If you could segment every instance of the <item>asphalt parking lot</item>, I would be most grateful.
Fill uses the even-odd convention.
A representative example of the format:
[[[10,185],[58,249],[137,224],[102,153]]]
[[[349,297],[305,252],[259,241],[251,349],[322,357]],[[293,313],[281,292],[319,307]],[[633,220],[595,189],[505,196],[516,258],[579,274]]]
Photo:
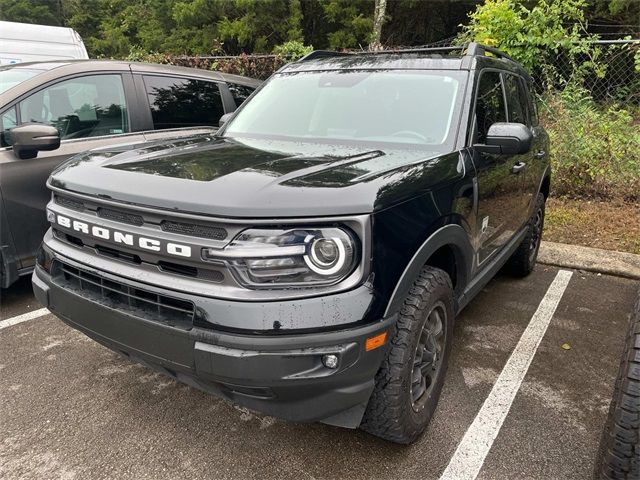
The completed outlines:
[[[50,314],[0,329],[0,478],[141,478],[167,479],[186,478],[438,478],[449,464],[456,449],[474,421],[557,274],[559,269],[539,265],[530,277],[521,281],[500,273],[460,316],[455,328],[454,349],[440,405],[428,430],[418,442],[408,448],[386,443],[364,433],[317,424],[293,424],[249,412],[129,362],[68,327]],[[636,281],[575,271],[571,277],[496,438],[482,464],[478,478],[591,478],[622,348],[625,331],[638,286]],[[0,321],[40,308],[31,293],[27,278],[1,294]]]

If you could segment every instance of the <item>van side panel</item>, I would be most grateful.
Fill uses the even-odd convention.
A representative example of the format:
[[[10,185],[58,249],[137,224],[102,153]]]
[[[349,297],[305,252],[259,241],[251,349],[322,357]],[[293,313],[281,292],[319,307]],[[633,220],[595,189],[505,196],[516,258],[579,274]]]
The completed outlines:
[[[79,34],[70,28],[28,24],[0,21],[0,65],[4,65],[34,61],[41,61],[65,59],[88,59],[86,49]]]

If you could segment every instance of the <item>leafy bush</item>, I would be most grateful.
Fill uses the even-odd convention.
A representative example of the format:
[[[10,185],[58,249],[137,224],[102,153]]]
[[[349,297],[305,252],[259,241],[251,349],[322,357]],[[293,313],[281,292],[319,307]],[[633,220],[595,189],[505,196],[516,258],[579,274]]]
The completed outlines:
[[[587,34],[584,28],[586,0],[540,0],[531,9],[527,8],[521,0],[487,0],[469,15],[470,20],[459,37],[460,41],[475,41],[490,46],[495,46],[520,62],[530,72],[536,72],[545,76],[546,83],[552,84],[578,80],[589,71],[601,76],[606,72],[606,64],[597,61],[601,51],[592,44],[597,37]],[[572,68],[568,79],[560,77],[554,66],[558,55],[562,55]]]
[[[236,57],[232,57],[216,60],[211,65],[210,69],[220,71],[224,73],[230,73],[264,80],[289,61],[289,60],[280,55],[249,55],[243,54]]]
[[[625,100],[629,103],[595,103],[586,86],[593,86],[607,74],[607,67],[618,73],[626,57],[610,54],[618,51],[613,47],[607,57],[593,41],[598,37],[587,34],[583,26],[587,0],[540,0],[528,8],[529,2],[518,0],[487,0],[470,15],[470,21],[459,37],[460,41],[476,41],[499,48],[521,62],[534,77],[538,87],[544,92],[541,97],[541,121],[551,136],[552,163],[554,170],[552,185],[552,194],[579,197],[622,198],[633,201],[640,199],[640,106],[633,107],[639,79],[631,80],[598,99],[610,102]],[[634,53],[638,63],[639,50]]]
[[[286,58],[290,61],[295,61],[303,57],[309,53],[313,52],[313,46],[306,46],[300,41],[289,41],[282,44],[275,46],[273,50],[274,54],[280,55]]]
[[[170,58],[171,56],[167,54],[163,54],[155,52],[150,53],[145,51],[141,47],[137,46],[132,46],[129,51],[129,54],[125,57],[124,61],[156,63],[166,64],[171,63]]]
[[[280,55],[248,55],[244,54],[236,56],[211,56],[195,57],[179,56],[168,54],[152,53],[148,53],[136,48],[132,48],[127,58],[128,61],[135,61],[176,65],[187,67],[221,71],[221,72],[235,74],[264,80],[290,60]]]
[[[640,201],[640,110],[633,111],[617,106],[604,107],[596,104],[584,89],[574,86],[570,86],[560,93],[548,93],[541,101],[541,119],[551,138],[551,157],[553,172],[552,190],[554,195],[566,195],[574,197],[621,198],[630,201]]]

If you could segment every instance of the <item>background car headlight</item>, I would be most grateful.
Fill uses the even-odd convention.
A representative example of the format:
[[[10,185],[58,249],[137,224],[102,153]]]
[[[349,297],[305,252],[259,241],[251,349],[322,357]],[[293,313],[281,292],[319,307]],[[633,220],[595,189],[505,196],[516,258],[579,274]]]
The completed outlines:
[[[223,250],[205,248],[202,252],[203,259],[211,261],[223,261],[242,285],[253,288],[309,287],[332,285],[346,278],[355,268],[358,248],[354,235],[345,229],[335,227],[284,229],[249,229],[241,233]]]

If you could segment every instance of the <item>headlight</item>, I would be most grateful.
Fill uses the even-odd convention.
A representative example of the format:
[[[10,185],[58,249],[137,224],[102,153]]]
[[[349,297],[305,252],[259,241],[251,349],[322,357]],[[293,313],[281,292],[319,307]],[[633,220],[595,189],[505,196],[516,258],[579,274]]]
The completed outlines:
[[[280,229],[249,229],[240,234],[223,250],[204,248],[201,253],[204,260],[213,261],[223,261],[234,274],[239,282],[248,288],[269,288],[325,286],[335,284],[345,278],[355,269],[358,247],[353,234],[341,228],[329,227],[327,228]]]

